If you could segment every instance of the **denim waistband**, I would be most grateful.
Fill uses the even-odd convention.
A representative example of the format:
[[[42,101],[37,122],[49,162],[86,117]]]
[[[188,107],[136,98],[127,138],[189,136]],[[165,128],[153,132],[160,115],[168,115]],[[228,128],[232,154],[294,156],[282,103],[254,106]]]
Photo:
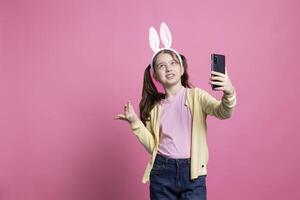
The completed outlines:
[[[169,158],[163,155],[159,154],[157,154],[155,160],[155,161],[167,163],[172,164],[180,163],[185,164],[190,164],[191,160],[190,162],[191,159],[190,158],[180,159]]]

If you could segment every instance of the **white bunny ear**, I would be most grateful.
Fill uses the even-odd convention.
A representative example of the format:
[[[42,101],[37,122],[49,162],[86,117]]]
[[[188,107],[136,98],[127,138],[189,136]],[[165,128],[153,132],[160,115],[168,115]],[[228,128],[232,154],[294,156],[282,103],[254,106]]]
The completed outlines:
[[[154,29],[156,28],[150,27],[149,32],[149,40],[150,46],[154,52],[157,52],[159,49],[159,44],[160,42],[158,34],[156,30]]]
[[[161,40],[165,47],[166,48],[171,48],[172,40],[171,32],[170,31],[168,27],[165,22],[162,22],[160,28],[160,36]]]

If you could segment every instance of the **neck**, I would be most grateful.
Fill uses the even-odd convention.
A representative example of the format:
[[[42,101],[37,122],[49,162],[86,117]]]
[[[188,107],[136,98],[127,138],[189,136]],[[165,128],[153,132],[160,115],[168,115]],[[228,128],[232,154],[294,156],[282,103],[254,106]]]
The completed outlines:
[[[180,83],[173,86],[166,88],[165,87],[166,98],[168,98],[172,96],[175,96],[178,92],[178,91],[184,87],[182,86],[181,82],[178,82]]]

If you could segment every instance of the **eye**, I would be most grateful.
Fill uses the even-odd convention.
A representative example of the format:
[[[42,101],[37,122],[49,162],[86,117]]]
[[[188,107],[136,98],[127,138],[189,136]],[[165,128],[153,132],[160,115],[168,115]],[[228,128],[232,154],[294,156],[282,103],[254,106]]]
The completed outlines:
[[[161,69],[165,66],[161,64],[162,65],[158,65],[158,69]]]

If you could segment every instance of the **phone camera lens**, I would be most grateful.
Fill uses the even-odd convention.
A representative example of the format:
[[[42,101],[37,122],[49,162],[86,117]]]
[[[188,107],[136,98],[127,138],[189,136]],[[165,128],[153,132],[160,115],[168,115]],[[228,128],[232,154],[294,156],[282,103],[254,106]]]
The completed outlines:
[[[218,58],[214,57],[214,63],[217,63],[217,59]]]

